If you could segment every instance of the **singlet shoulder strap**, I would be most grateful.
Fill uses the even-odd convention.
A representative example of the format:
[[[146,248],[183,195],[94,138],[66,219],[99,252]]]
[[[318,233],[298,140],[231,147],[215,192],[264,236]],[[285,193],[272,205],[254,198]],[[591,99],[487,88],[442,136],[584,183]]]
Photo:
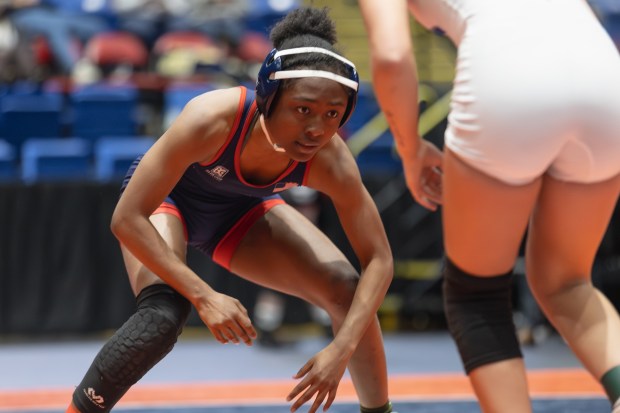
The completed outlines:
[[[233,159],[230,157],[234,156],[235,149],[240,138],[245,135],[245,132],[251,123],[257,108],[255,101],[255,93],[242,86],[239,86],[240,94],[236,113],[234,121],[227,138],[225,142],[216,154],[210,161],[201,164],[203,167],[214,163],[221,159],[226,158]]]
[[[257,106],[255,100],[255,92],[240,85],[241,93],[239,102],[239,106],[235,122],[231,131],[231,135],[234,135],[231,141],[232,145],[227,146],[236,146],[235,144],[241,137],[245,136],[245,134],[252,122],[257,110]]]

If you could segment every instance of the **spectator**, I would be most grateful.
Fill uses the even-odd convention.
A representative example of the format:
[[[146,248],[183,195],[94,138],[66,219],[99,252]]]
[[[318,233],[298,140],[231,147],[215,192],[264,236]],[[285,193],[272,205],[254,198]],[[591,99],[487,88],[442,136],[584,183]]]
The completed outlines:
[[[238,45],[244,30],[242,19],[247,9],[247,0],[111,0],[113,9],[117,15],[118,28],[132,33],[142,39],[148,48],[152,48],[156,40],[165,33],[173,31],[197,31],[234,48]]]
[[[17,29],[32,40],[37,36],[42,36],[49,47],[57,70],[64,75],[71,75],[74,68],[81,56],[82,46],[93,36],[109,29],[109,25],[105,18],[95,13],[85,10],[77,3],[68,1],[38,0],[12,0],[7,8],[9,17]]]

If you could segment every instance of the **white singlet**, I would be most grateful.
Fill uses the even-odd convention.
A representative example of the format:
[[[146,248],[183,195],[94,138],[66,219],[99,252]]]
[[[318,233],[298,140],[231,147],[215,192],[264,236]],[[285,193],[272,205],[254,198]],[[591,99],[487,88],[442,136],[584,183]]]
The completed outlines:
[[[409,8],[416,19],[427,28],[440,28],[458,47],[457,65],[445,143],[447,147],[472,166],[493,177],[514,185],[528,183],[545,173],[566,181],[587,183],[608,179],[620,173],[620,56],[614,44],[584,0],[409,0]]]

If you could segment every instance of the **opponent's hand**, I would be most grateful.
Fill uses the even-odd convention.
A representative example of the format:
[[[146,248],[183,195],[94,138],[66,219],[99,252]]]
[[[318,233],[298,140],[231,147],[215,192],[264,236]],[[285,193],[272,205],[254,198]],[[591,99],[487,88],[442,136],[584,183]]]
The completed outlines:
[[[305,364],[293,377],[295,379],[302,379],[287,396],[287,402],[297,398],[291,407],[290,411],[294,412],[305,403],[316,395],[315,399],[308,413],[315,413],[325,400],[322,411],[326,411],[330,407],[335,399],[338,387],[341,379],[344,374],[349,358],[344,356],[331,345],[318,353]]]
[[[216,339],[221,343],[226,344],[230,342],[237,344],[243,341],[246,345],[250,346],[257,335],[245,308],[238,300],[234,298],[221,293],[213,292],[201,305],[196,307],[200,317],[210,330]]]
[[[424,139],[420,139],[420,144],[417,155],[414,159],[403,159],[404,172],[407,186],[415,200],[421,205],[430,210],[435,211],[442,202],[442,171],[443,153],[432,143]]]

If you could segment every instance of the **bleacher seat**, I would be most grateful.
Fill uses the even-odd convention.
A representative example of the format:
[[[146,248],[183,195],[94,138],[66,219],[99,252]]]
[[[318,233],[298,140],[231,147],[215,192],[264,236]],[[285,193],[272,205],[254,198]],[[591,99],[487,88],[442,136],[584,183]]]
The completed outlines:
[[[243,61],[253,63],[262,63],[264,59],[273,47],[267,35],[259,32],[248,31],[243,34],[238,47],[237,46],[236,55]]]
[[[73,91],[70,95],[72,114],[72,135],[95,140],[101,136],[114,135],[135,135],[138,127],[138,91],[132,84],[122,85],[95,84],[93,85],[85,86]]]
[[[130,65],[134,70],[146,67],[149,58],[148,51],[139,38],[129,32],[114,31],[97,34],[86,43],[84,53],[92,62],[101,67],[114,67],[124,65]]]
[[[31,80],[16,80],[8,85],[7,90],[7,94],[12,95],[35,95],[40,94],[41,88],[39,83]]]
[[[15,147],[5,140],[0,139],[0,180],[3,181],[12,180],[17,177],[17,156],[16,152]]]
[[[31,137],[53,137],[62,136],[62,120],[63,102],[61,94],[8,94],[2,97],[0,104],[0,109],[2,121],[2,128],[0,132],[0,136],[16,146],[17,150],[19,151],[24,140]]]
[[[87,180],[92,177],[92,146],[89,140],[77,137],[67,138],[29,138],[23,144],[21,152],[21,178],[26,183],[31,183],[45,181],[76,181]]]
[[[212,50],[214,48],[219,49],[219,47],[215,41],[205,34],[194,31],[175,31],[164,33],[158,38],[153,46],[153,54],[162,55],[176,49],[185,49],[194,50],[199,52]]]
[[[211,91],[215,89],[215,86],[205,83],[173,83],[168,87],[164,93],[163,124],[164,129],[168,128],[179,114],[187,103],[193,98],[203,93]]]
[[[145,153],[152,145],[155,141],[154,137],[146,136],[109,136],[102,137],[95,142],[94,151],[95,173],[95,179],[101,182],[108,182],[122,179],[130,166],[137,156]]]
[[[164,78],[175,79],[183,79],[201,75],[216,74],[222,72],[222,62],[226,60],[227,51],[220,43],[203,33],[195,31],[173,31],[162,34],[153,45],[151,56],[155,72]]]
[[[282,0],[278,1],[268,0],[255,0],[248,2],[249,7],[250,7],[244,19],[244,25],[249,30],[259,32],[268,32],[269,28],[273,26],[279,20],[290,11],[300,6],[302,2],[299,0]]]

